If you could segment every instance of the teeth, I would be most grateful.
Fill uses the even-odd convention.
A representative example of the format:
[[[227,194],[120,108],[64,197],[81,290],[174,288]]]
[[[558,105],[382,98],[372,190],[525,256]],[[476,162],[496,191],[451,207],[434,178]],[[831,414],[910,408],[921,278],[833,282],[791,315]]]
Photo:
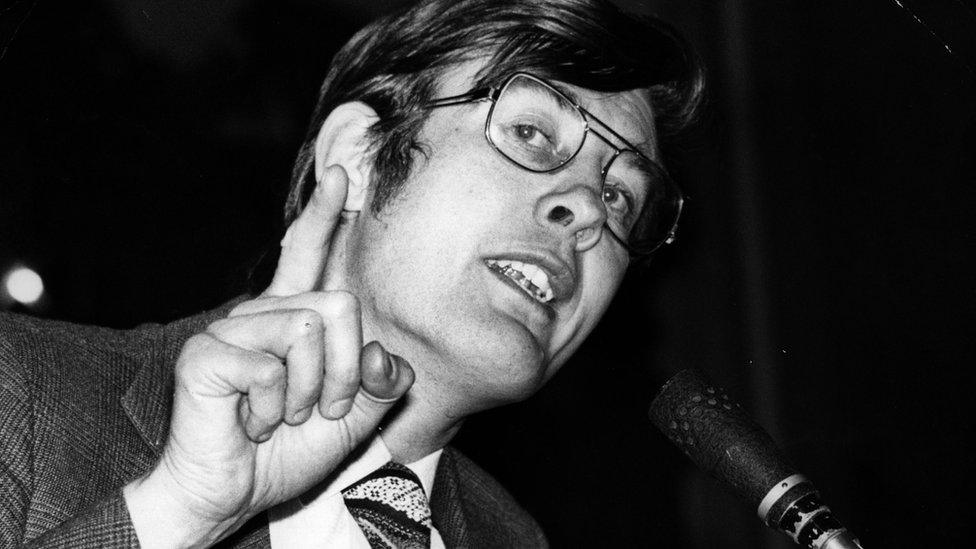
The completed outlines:
[[[549,283],[548,276],[545,271],[536,265],[513,260],[490,259],[485,262],[489,267],[507,276],[514,281],[531,296],[543,303],[547,303],[553,299],[554,293]]]
[[[530,275],[526,271],[522,271],[531,281],[535,286],[541,289],[549,289],[549,284],[548,277],[544,271],[538,268],[536,268],[535,272]]]

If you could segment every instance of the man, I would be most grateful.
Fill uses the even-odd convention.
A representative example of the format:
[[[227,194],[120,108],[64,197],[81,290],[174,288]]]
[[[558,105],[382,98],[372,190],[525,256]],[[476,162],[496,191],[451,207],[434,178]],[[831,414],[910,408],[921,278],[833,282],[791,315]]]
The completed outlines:
[[[2,533],[5,544],[177,547],[214,545],[329,546],[544,546],[540,527],[487,474],[447,446],[467,415],[528,397],[552,377],[596,324],[628,269],[673,238],[682,197],[661,166],[660,143],[688,122],[700,96],[701,78],[683,45],[661,23],[632,20],[601,0],[431,0],[375,22],[355,36],[333,60],[294,173],[285,213],[288,224],[274,276],[261,295],[167,326],[121,332],[6,317],[0,339],[3,414]],[[392,502],[376,494],[403,487]]]

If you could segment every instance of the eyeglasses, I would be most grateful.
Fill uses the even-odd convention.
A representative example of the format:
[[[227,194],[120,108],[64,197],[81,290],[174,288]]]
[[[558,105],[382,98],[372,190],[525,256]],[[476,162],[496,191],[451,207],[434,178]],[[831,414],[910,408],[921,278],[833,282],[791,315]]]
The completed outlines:
[[[524,169],[537,173],[552,172],[570,163],[582,148],[587,135],[592,133],[613,149],[614,153],[602,170],[602,199],[607,211],[606,229],[635,258],[647,257],[663,245],[674,241],[684,196],[663,167],[643,154],[614,130],[590,113],[553,85],[528,73],[518,72],[509,77],[498,87],[476,89],[464,94],[435,99],[426,105],[429,109],[482,101],[492,101],[485,123],[485,136],[490,145],[505,158]]]

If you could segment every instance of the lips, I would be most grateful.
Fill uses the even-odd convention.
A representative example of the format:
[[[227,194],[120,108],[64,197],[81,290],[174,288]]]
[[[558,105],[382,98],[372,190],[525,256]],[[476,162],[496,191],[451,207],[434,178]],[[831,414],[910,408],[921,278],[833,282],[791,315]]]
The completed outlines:
[[[548,305],[571,296],[575,290],[575,280],[571,269],[566,263],[546,254],[520,254],[512,256],[505,256],[488,258],[484,260],[485,265],[494,272],[512,281],[515,285],[540,304]]]

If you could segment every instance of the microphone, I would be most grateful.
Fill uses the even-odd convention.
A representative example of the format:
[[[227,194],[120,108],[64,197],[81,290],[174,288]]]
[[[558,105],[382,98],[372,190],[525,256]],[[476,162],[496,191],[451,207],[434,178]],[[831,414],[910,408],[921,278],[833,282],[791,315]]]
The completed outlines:
[[[769,526],[786,533],[799,545],[811,549],[864,549],[856,537],[840,523],[820,500],[819,494],[810,481],[800,474],[781,453],[767,433],[746,415],[739,404],[731,400],[722,388],[711,385],[698,372],[683,369],[667,381],[650,405],[649,416],[652,422],[696,464],[711,475],[730,484],[734,490],[757,506],[759,518]]]

